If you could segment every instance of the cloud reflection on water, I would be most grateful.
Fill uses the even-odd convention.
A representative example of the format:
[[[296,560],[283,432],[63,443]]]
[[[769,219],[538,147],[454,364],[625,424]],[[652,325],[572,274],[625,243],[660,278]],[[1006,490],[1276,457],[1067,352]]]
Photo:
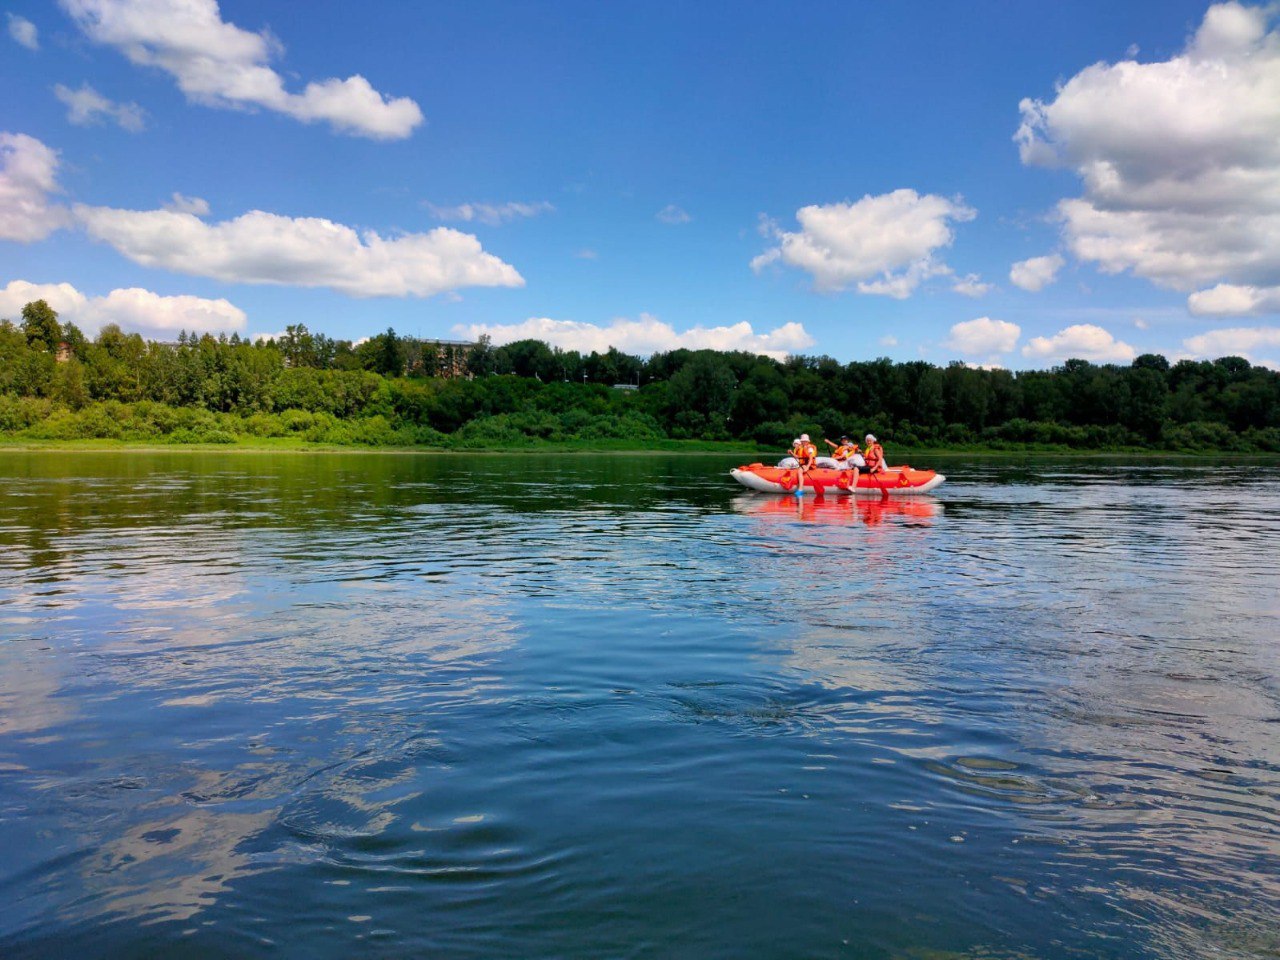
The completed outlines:
[[[1128,924],[1163,924],[1150,938],[1167,955],[1202,943],[1205,928],[1251,936],[1280,892],[1268,867],[1279,855],[1280,748],[1271,734],[1279,704],[1273,584],[1265,559],[1231,550],[1231,532],[1276,529],[1276,481],[1264,478],[1258,497],[1171,481],[1158,497],[1100,481],[1098,468],[1006,483],[1008,468],[950,469],[946,500],[802,502],[736,495],[719,470],[621,458],[596,468],[530,459],[527,479],[502,492],[479,485],[464,461],[399,458],[270,461],[235,457],[104,463],[105,477],[78,480],[70,463],[36,470],[0,495],[2,623],[33,639],[0,646],[0,800],[23,831],[0,885],[10,896],[0,940],[121,918],[228,931],[207,944],[257,944],[249,918],[288,917],[301,944],[349,954],[361,940],[333,931],[334,917],[374,916],[406,950],[457,946],[481,928],[498,951],[549,929],[566,897],[588,916],[614,916],[613,935],[674,943],[704,929],[653,890],[702,891],[749,930],[778,901],[819,930],[840,916],[886,952],[930,942],[929,926],[901,918],[924,908],[981,947],[1055,952],[1036,932],[1046,915],[1105,944]],[[803,867],[806,902],[787,901],[788,865]],[[428,911],[435,940],[413,925]]]

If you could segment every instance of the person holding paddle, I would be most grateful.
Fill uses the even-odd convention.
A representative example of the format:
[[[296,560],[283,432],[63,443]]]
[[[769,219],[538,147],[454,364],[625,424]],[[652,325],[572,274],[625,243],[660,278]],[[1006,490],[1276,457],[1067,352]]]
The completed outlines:
[[[808,434],[801,434],[793,455],[798,459],[801,469],[807,471],[813,467],[817,456],[817,447],[811,442]]]
[[[871,474],[881,472],[885,469],[885,457],[883,448],[874,435],[868,433],[865,438],[866,444],[864,452],[867,472]]]
[[[804,476],[814,465],[817,455],[817,447],[811,442],[808,433],[802,433],[793,446],[792,454],[796,459],[798,464],[796,476],[797,485],[796,490],[797,496],[802,493],[804,486]]]
[[[867,474],[872,477],[885,470],[885,456],[883,448],[874,435],[869,433],[865,437],[865,446],[863,456],[865,461]],[[881,486],[882,493],[886,493],[877,478],[877,484]],[[857,472],[855,469],[855,487],[856,483]]]

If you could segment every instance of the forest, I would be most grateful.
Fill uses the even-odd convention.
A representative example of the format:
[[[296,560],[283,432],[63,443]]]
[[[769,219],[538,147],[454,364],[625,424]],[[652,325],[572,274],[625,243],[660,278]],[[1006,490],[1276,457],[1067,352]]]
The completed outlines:
[[[1060,449],[1091,450],[1147,449],[1192,452],[1280,452],[1280,374],[1237,357],[1170,362],[1158,354],[1141,355],[1127,366],[1072,360],[1050,370],[1016,371],[880,359],[843,363],[826,356],[793,356],[780,360],[744,352],[674,350],[642,358],[611,350],[584,355],[528,339],[504,345],[451,343],[400,337],[392,329],[355,344],[292,326],[278,338],[253,341],[232,336],[180,334],[175,342],[154,342],[110,324],[90,339],[40,300],[25,305],[19,318],[0,320],[0,437],[37,441],[105,439],[161,443],[230,443],[271,440],[346,445],[495,449],[552,444],[642,448],[668,441],[732,441],[758,448],[784,448],[800,432],[829,437],[875,432],[885,444],[910,448]]]

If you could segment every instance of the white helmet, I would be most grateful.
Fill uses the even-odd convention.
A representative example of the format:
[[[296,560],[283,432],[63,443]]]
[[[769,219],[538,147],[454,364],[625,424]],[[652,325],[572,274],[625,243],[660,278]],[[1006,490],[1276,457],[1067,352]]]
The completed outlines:
[[[803,442],[809,442],[811,437],[806,433],[802,433],[799,440]]]
[[[865,440],[871,442],[877,442],[876,437],[870,433],[865,436]]]

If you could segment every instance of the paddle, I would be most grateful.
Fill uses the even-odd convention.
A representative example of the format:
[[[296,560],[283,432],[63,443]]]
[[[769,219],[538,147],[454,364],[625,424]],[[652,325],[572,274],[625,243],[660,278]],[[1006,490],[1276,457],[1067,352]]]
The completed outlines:
[[[878,473],[885,469],[885,460],[882,447],[876,463],[877,469],[873,472],[868,468],[868,476],[873,480],[880,491],[882,500],[888,500],[888,491],[879,478]],[[870,438],[872,443],[877,443],[874,438]]]
[[[881,492],[881,500],[888,500],[888,491],[879,478],[878,473],[870,473],[869,476],[875,481]]]

